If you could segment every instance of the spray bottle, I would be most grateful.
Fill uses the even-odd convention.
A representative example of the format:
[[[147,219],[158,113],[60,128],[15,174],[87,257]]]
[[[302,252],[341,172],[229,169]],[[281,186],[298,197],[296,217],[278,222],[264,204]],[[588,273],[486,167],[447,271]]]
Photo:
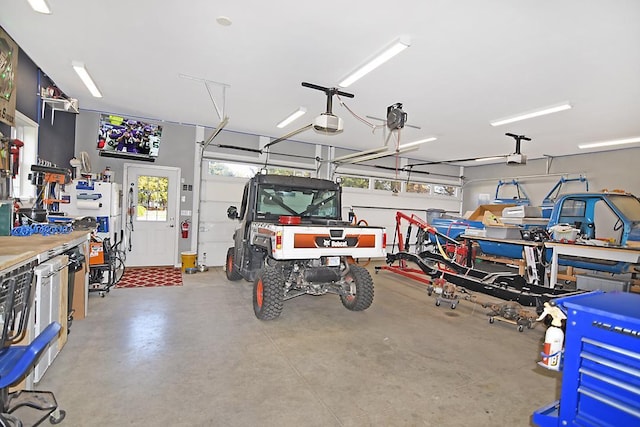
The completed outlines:
[[[541,321],[548,315],[552,316],[552,321],[546,332],[543,346],[542,357],[542,361],[538,362],[539,365],[547,369],[559,371],[562,353],[564,337],[564,333],[561,328],[563,319],[566,319],[566,316],[558,306],[544,302],[544,310],[537,320]]]

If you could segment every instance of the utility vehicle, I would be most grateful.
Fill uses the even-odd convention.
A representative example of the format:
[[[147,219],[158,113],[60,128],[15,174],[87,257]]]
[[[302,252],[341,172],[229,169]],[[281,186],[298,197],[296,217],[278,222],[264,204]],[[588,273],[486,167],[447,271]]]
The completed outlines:
[[[373,282],[368,270],[349,261],[360,258],[385,258],[386,235],[384,227],[358,226],[342,220],[341,188],[338,182],[315,178],[273,175],[258,173],[245,185],[241,207],[230,206],[227,211],[228,218],[241,222],[233,235],[234,246],[228,249],[226,261],[226,277],[232,281],[243,279],[253,282],[253,306],[256,317],[263,320],[276,319],[281,313],[284,301],[306,294],[314,295],[337,294],[346,308],[353,311],[365,310],[372,304],[374,293]]]

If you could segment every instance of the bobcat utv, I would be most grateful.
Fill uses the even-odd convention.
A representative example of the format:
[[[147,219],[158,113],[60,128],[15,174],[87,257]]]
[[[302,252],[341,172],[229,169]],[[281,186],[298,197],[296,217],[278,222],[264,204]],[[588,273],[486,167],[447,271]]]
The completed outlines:
[[[358,258],[385,258],[386,235],[384,227],[355,226],[341,219],[341,185],[328,180],[312,178],[257,174],[245,185],[241,207],[230,206],[227,211],[228,218],[239,220],[240,224],[234,234],[234,246],[228,250],[226,261],[226,277],[233,282],[242,278],[253,283],[253,306],[256,317],[263,320],[276,319],[281,313],[284,301],[306,294],[314,295],[337,294],[346,308],[353,311],[365,310],[372,304],[374,293],[373,281],[367,269],[347,261]]]

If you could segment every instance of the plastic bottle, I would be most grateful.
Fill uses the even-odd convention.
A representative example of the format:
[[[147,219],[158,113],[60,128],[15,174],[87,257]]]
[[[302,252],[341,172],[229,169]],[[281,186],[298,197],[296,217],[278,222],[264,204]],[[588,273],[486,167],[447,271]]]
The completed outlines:
[[[567,319],[565,315],[558,306],[552,305],[545,301],[543,312],[537,320],[541,321],[548,315],[552,315],[552,321],[546,332],[543,346],[542,357],[542,361],[538,362],[539,365],[547,369],[559,371],[564,341],[564,333],[561,327],[563,319]]]
[[[104,171],[103,174],[103,181],[106,182],[111,182],[112,176],[112,172],[109,166],[107,166]]]

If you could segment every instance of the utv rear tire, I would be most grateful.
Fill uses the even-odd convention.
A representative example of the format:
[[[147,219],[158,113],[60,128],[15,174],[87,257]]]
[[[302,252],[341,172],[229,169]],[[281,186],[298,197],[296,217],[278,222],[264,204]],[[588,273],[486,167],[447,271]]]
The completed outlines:
[[[283,308],[284,294],[284,280],[283,276],[279,270],[266,264],[254,282],[253,293],[253,302],[254,312],[257,318],[261,320],[271,320],[277,318],[281,313]]]
[[[350,265],[349,272],[346,276],[345,279],[350,286],[349,294],[340,296],[343,305],[348,309],[354,311],[361,311],[367,309],[372,304],[374,295],[374,288],[373,281],[369,273],[365,268],[355,265]]]
[[[241,279],[242,277],[239,273],[234,266],[234,248],[229,248],[227,253],[226,260],[226,276],[228,280],[232,281],[236,281]]]

